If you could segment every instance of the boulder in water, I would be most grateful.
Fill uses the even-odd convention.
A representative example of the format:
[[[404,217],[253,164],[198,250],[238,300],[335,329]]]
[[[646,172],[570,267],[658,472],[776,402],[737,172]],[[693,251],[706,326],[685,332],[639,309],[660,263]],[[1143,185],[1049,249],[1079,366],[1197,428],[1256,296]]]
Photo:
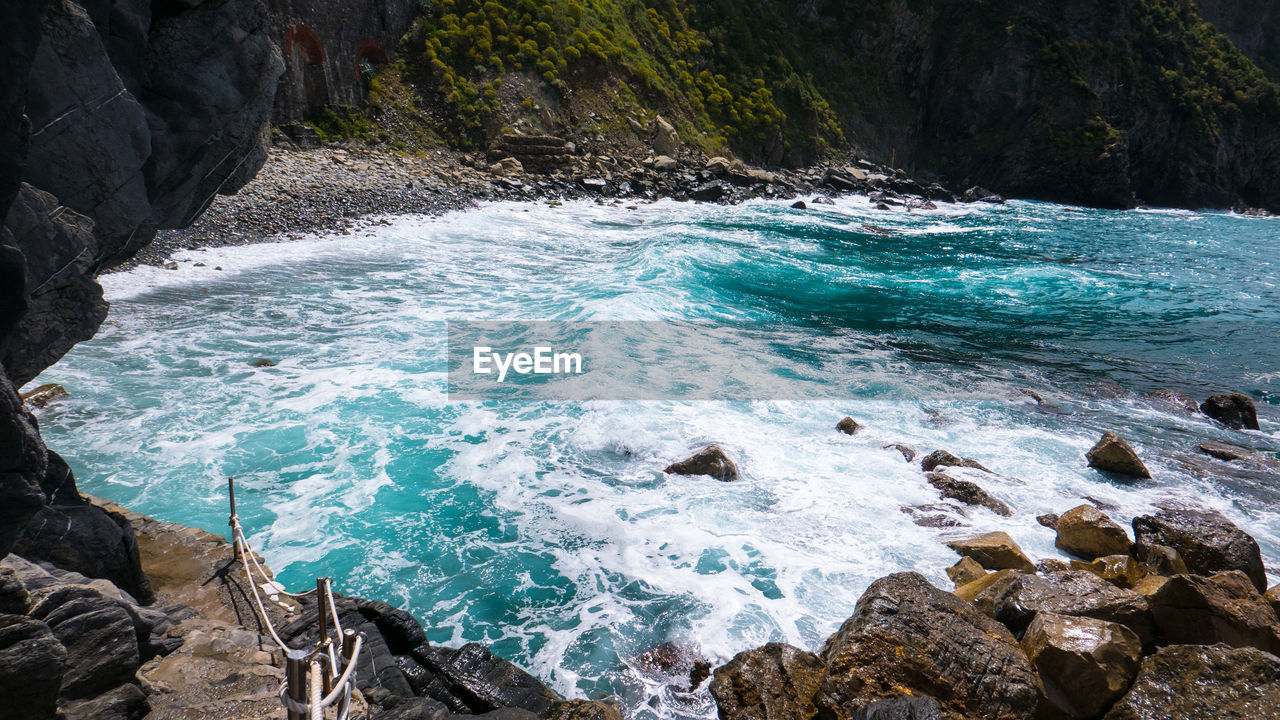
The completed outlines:
[[[1062,514],[1058,519],[1055,526],[1056,533],[1055,546],[1061,550],[1088,560],[1103,556],[1128,553],[1132,545],[1123,527],[1111,520],[1106,514],[1089,504],[1082,504]]]
[[[1145,397],[1152,399],[1154,403],[1185,415],[1200,415],[1200,404],[1190,395],[1172,390],[1162,389],[1146,393]]]
[[[1161,509],[1155,514],[1136,517],[1133,524],[1137,556],[1142,558],[1146,557],[1146,547],[1153,545],[1167,546],[1176,550],[1191,573],[1206,575],[1228,570],[1239,570],[1245,573],[1259,592],[1266,590],[1266,576],[1259,546],[1255,540],[1220,513],[1210,510],[1170,506]]]
[[[914,449],[906,445],[898,443],[881,446],[884,449],[894,449],[900,452],[904,458],[908,463],[913,462],[917,454]]]
[[[1140,638],[1122,625],[1090,618],[1039,612],[1028,628],[1020,643],[1042,681],[1046,697],[1066,718],[1081,719],[1097,717],[1128,690],[1139,670],[1142,653]]]
[[[276,362],[267,358],[259,358],[250,363],[251,366],[257,368],[264,368],[276,366]]]
[[[962,556],[972,558],[983,567],[990,570],[1014,569],[1023,572],[1035,572],[1035,566],[1018,545],[1006,532],[992,532],[970,538],[948,542],[947,546]]]
[[[707,475],[715,479],[726,482],[735,481],[739,476],[737,466],[718,445],[712,444],[688,458],[671,464],[664,469],[664,473],[690,476],[695,475]]]
[[[853,616],[828,640],[820,656],[828,665],[815,700],[822,717],[848,718],[865,717],[870,704],[907,695],[928,695],[939,703],[943,717],[980,717],[989,720],[1022,720],[1035,713],[1040,694],[1039,683],[1028,660],[1009,632],[970,604],[949,593],[937,589],[918,573],[896,573],[875,581],[858,602]],[[790,717],[811,717],[801,713]]]
[[[971,468],[987,472],[991,472],[988,468],[973,460],[956,456],[945,450],[936,450],[923,459],[921,463],[922,469],[927,472],[932,471],[941,466]]]
[[[861,426],[853,418],[846,416],[836,424],[836,429],[839,431],[848,435],[853,435],[857,433]]]
[[[930,472],[925,476],[929,483],[940,492],[941,497],[954,500],[968,505],[984,507],[999,515],[1007,517],[1013,514],[1012,509],[1005,503],[991,496],[982,488],[974,482],[953,477],[944,473],[936,472]]]
[[[1107,430],[1098,442],[1087,454],[1088,466],[1107,472],[1138,478],[1151,478],[1150,473],[1132,448],[1117,434]]]
[[[1174,645],[1163,648],[1145,660],[1131,690],[1117,702],[1105,716],[1105,720],[1200,720],[1234,718],[1254,720],[1280,720],[1280,658],[1253,648],[1232,648],[1225,646]]]
[[[30,391],[22,393],[21,397],[24,403],[28,408],[37,409],[43,408],[55,401],[69,395],[62,385],[54,383],[40,385]]]
[[[796,200],[790,207],[793,209],[805,210],[809,206],[802,200]]]
[[[716,702],[721,720],[783,720],[791,718],[809,718],[815,715],[814,697],[823,679],[826,668],[823,662],[812,653],[782,643],[770,643],[761,647],[739,653],[728,663],[716,669],[709,689]]]
[[[1003,197],[984,188],[975,185],[964,191],[960,199],[963,203],[984,202],[995,204],[1004,204],[1005,201]]]
[[[948,576],[958,588],[985,576],[987,572],[981,565],[971,558],[967,557],[962,557],[960,561],[945,570]]]
[[[1200,410],[1209,417],[1233,429],[1259,429],[1255,404],[1250,397],[1241,393],[1226,393],[1213,395],[1200,405]]]

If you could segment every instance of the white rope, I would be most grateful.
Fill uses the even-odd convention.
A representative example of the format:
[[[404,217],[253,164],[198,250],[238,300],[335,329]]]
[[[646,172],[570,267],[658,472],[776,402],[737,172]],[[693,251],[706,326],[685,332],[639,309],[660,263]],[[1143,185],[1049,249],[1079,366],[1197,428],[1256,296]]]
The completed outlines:
[[[309,688],[310,692],[309,705],[310,709],[309,716],[312,720],[324,720],[323,708],[326,707],[320,702],[321,694],[321,666],[319,661],[313,659],[310,663],[309,670]]]
[[[245,565],[251,591],[262,619],[270,635],[281,651],[287,655],[291,648],[279,637],[268,616],[258,591],[257,585],[248,569]],[[238,520],[233,523],[234,541],[240,544],[241,558],[247,554],[252,559],[252,551],[247,548],[247,544],[243,540],[243,533],[240,528]]]
[[[353,682],[353,673],[358,664],[358,658],[362,648],[365,637],[363,633],[357,635],[353,647],[351,657],[347,659],[347,665],[343,674],[336,682],[335,686],[331,693],[320,702],[323,707],[327,707],[335,702],[342,693],[343,687]]]
[[[325,588],[328,605],[339,643],[343,636],[343,629],[337,613],[330,582],[326,581]]]

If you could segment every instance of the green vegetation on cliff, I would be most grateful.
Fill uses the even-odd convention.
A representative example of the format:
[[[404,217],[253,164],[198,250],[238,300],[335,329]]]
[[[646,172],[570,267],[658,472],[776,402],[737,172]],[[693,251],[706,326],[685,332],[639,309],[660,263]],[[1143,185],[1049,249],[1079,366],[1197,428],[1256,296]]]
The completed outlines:
[[[955,183],[981,182],[1018,194],[1103,205],[1124,205],[1133,196],[1174,204],[1280,204],[1267,182],[1280,172],[1280,89],[1186,0],[978,0],[961,4],[938,0],[810,0],[800,4],[742,0],[432,0],[402,45],[397,64],[370,83],[374,110],[398,117],[395,140],[415,132],[466,147],[484,147],[493,135],[513,127],[591,137],[628,138],[633,148],[645,142],[655,114],[671,119],[688,143],[707,152],[732,153],[753,161],[794,165],[853,151],[912,170],[936,172]],[[323,129],[378,132],[348,117]]]

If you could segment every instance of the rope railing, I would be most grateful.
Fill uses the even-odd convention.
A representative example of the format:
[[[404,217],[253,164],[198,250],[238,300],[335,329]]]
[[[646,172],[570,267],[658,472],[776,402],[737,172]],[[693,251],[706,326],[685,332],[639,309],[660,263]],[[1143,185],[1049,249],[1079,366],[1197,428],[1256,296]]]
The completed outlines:
[[[261,623],[286,659],[286,680],[280,687],[279,698],[287,713],[288,720],[325,720],[325,709],[337,703],[336,720],[347,720],[358,661],[365,639],[365,634],[343,629],[333,596],[329,578],[317,578],[317,588],[301,593],[288,593],[260,563],[244,532],[236,511],[234,478],[228,478],[231,514],[228,523],[232,530],[233,558],[241,561]],[[271,594],[301,599],[315,593],[317,605],[318,638],[313,650],[293,648],[282,639],[271,620],[259,590],[259,578],[263,589],[271,589]],[[335,637],[329,637],[329,622],[335,632]]]

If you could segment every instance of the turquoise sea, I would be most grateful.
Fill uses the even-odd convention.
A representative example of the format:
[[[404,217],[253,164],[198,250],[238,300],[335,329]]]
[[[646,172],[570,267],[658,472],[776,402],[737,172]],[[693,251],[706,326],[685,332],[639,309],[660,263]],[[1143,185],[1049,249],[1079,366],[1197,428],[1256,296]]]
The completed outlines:
[[[714,717],[712,700],[635,666],[635,655],[671,640],[719,662],[772,639],[814,649],[847,617],[867,584],[886,573],[911,568],[950,589],[944,570],[957,559],[939,541],[954,534],[1005,529],[1035,558],[1060,555],[1035,517],[1095,499],[1124,524],[1166,499],[1188,499],[1220,509],[1257,538],[1280,581],[1280,478],[1232,469],[1193,450],[1201,439],[1226,440],[1273,453],[1280,449],[1280,220],[1182,211],[1112,212],[1034,203],[952,206],[926,212],[876,211],[861,197],[801,210],[770,201],[727,207],[667,202],[639,206],[497,204],[441,218],[397,218],[352,235],[186,253],[178,271],[144,268],[103,278],[112,312],[96,339],[81,344],[37,381],[64,383],[71,396],[39,414],[47,444],[70,461],[82,489],[158,517],[226,533],[226,477],[237,477],[240,512],[253,541],[285,583],[303,590],[324,574],[343,592],[386,599],[414,611],[435,643],[485,642],[570,696],[619,695],[633,718]],[[805,348],[754,342],[742,350],[760,364],[803,369],[831,389],[823,399],[737,401],[445,402],[445,320],[676,320],[786,327]],[[1016,510],[1009,518],[971,507],[959,528],[918,527],[901,507],[940,502],[934,489],[889,443],[904,443],[924,454],[940,447],[980,461],[997,474],[969,476]],[[1234,432],[1143,397],[1155,389],[1180,390],[1201,399],[1221,390],[1248,392],[1259,406],[1261,432]],[[1086,468],[1084,454],[1106,428],[1125,435],[1154,473],[1151,481],[1123,482]],[[734,456],[744,476],[738,483],[662,475],[662,467],[713,441]],[[866,426],[853,438],[833,430],[845,414]]]

